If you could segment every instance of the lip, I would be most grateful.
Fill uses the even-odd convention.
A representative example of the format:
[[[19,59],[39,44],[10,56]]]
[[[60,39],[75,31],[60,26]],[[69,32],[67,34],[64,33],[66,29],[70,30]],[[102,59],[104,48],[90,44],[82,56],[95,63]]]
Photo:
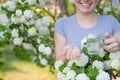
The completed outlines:
[[[84,2],[78,1],[79,4],[86,7],[89,6],[91,6],[92,3],[90,2]]]

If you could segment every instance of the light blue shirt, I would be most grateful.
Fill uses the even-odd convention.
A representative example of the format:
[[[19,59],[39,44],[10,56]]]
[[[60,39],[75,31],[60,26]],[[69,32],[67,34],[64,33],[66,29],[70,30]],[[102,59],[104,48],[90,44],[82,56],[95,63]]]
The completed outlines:
[[[111,35],[113,36],[116,32],[120,31],[120,24],[117,20],[117,19],[112,16],[107,15],[105,16],[100,15],[98,16],[98,20],[96,25],[89,29],[84,28],[79,25],[78,25],[77,21],[75,17],[75,15],[74,15],[72,16],[71,16],[67,18],[60,18],[56,21],[55,26],[55,32],[59,33],[61,35],[67,39],[67,44],[69,45],[73,45],[78,47],[81,48],[81,41],[86,35],[91,34],[95,34],[101,36],[105,34],[107,32]]]

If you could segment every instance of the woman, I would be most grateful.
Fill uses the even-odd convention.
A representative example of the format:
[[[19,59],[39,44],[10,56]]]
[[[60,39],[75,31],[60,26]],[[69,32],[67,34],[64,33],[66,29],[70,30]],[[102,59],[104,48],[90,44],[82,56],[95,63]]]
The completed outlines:
[[[119,22],[113,17],[112,16],[108,16],[96,15],[98,14],[94,13],[94,9],[97,5],[99,1],[100,0],[74,0],[74,3],[76,7],[76,14],[71,16],[67,18],[62,18],[58,19],[55,25],[55,32],[54,34],[55,46],[56,60],[64,60],[62,61],[74,59],[78,56],[79,56],[81,52],[80,47],[81,47],[80,45],[81,41],[86,35],[90,33],[94,34],[101,35],[105,36],[107,39],[103,42],[108,45],[103,47],[105,48],[104,49],[110,52],[114,52],[120,50],[119,46],[120,37],[117,35],[120,34],[120,26]]]

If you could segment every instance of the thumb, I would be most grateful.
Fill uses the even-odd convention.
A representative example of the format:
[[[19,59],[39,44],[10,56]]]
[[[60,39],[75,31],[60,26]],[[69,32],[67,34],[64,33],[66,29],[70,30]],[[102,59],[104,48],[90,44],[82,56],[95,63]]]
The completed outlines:
[[[105,33],[104,36],[107,38],[111,38],[112,37],[109,33]]]

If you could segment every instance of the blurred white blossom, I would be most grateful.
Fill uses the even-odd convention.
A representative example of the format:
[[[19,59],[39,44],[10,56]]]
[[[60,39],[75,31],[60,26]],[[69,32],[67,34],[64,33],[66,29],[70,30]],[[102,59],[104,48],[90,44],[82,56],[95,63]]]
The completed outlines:
[[[43,59],[40,59],[40,63],[44,66],[45,66],[49,63],[48,62],[45,58],[41,58]]]
[[[16,11],[16,16],[18,16],[18,17],[22,15],[22,10],[18,9]]]
[[[38,48],[38,51],[43,53],[45,48],[45,45],[44,44],[40,44]]]
[[[49,47],[47,47],[45,48],[43,53],[48,56],[51,55],[52,51],[53,50]]]
[[[24,12],[24,16],[28,19],[30,19],[34,17],[34,15],[33,11],[29,10],[25,10]]]
[[[39,6],[41,7],[45,6],[45,0],[39,0]]]
[[[57,80],[67,80],[65,78],[65,74],[64,74],[60,72],[58,72],[57,75]]]
[[[99,75],[97,75],[96,80],[110,80],[110,77],[108,73],[104,71],[100,70],[99,73]]]
[[[64,62],[60,60],[59,60],[57,61],[56,61],[54,65],[55,69],[59,71],[59,67],[64,64]]]
[[[19,33],[18,29],[14,29],[11,31],[12,37],[19,37],[19,35],[18,31]]]
[[[5,26],[9,26],[10,25],[10,21],[6,14],[0,14],[0,24],[1,24]]]
[[[33,27],[29,29],[28,30],[28,34],[29,36],[33,36],[37,34],[36,30],[37,29]]]
[[[23,40],[23,38],[19,37],[15,38],[14,38],[13,42],[15,45],[19,45],[20,46],[22,44]]]
[[[66,80],[75,80],[76,72],[73,70],[72,70],[68,71],[68,73],[66,75]]]
[[[104,65],[103,62],[96,60],[92,63],[92,68],[96,68],[95,67],[99,70],[103,70],[104,69]]]
[[[35,5],[37,3],[36,0],[27,0],[28,4],[31,5]]]
[[[114,59],[113,61],[112,59],[111,66],[112,68],[116,70],[120,70],[120,60],[116,59]]]
[[[45,15],[42,19],[43,26],[48,27],[50,24],[50,18],[46,16]]]
[[[23,47],[27,50],[32,50],[33,48],[32,44],[30,43],[23,43]]]
[[[79,73],[76,77],[76,80],[90,80],[88,76],[84,73],[80,74]]]
[[[79,57],[77,57],[77,60],[76,58],[75,62],[77,66],[85,67],[89,60],[89,57],[83,53],[82,54],[81,53]]]
[[[49,28],[47,27],[40,27],[39,32],[40,35],[42,36],[50,34]]]
[[[10,11],[15,11],[16,7],[16,3],[12,1],[7,1],[7,9]]]

